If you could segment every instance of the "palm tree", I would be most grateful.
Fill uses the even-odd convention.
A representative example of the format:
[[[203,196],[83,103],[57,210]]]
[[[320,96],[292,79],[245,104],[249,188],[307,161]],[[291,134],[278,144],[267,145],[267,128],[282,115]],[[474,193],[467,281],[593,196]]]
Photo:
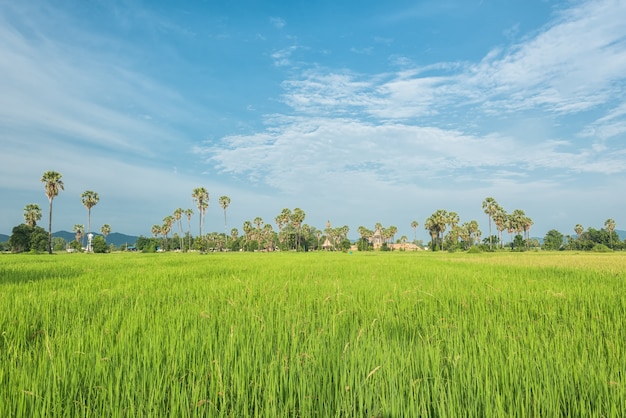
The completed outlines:
[[[437,229],[436,228],[436,224],[433,215],[432,215],[425,220],[424,228],[429,231],[429,233],[431,237],[431,248],[434,252],[436,249],[436,238],[438,235]]]
[[[180,242],[180,249],[181,253],[184,250],[183,245],[182,221],[181,221],[183,213],[184,212],[182,208],[178,208],[173,212],[173,216],[178,226],[180,237],[179,236]]]
[[[238,229],[236,228],[232,228],[230,232],[231,238],[234,243],[237,240],[239,233]]]
[[[440,247],[443,252],[443,236],[448,225],[450,216],[446,210],[439,209],[431,215],[427,220],[425,227],[431,233],[431,237],[433,237],[433,231],[440,242]]]
[[[42,218],[42,212],[38,204],[27,204],[24,209],[24,215],[25,223],[31,227],[35,227],[37,222]]]
[[[459,216],[456,212],[452,211],[448,213],[447,224],[450,225],[452,235],[453,233],[454,235],[454,245],[458,245],[458,232],[457,225],[458,225],[460,221],[460,217]]]
[[[574,228],[576,234],[577,234],[579,242],[581,240],[584,229],[583,225],[579,224],[577,224]]]
[[[508,216],[505,210],[501,207],[497,205],[495,213],[492,216],[498,232],[498,237],[501,249],[503,247],[502,232],[506,229],[507,225]]]
[[[101,230],[100,230],[105,240],[105,243],[107,237],[111,232],[111,228],[109,224],[104,224],[103,226],[102,224]]]
[[[528,216],[524,216],[522,220],[523,228],[525,235],[526,244],[527,248],[530,246],[530,230],[532,225],[534,225],[534,221],[529,217]]]
[[[219,203],[222,208],[223,208],[224,214],[224,234],[226,238],[226,246],[228,243],[227,244],[228,239],[227,232],[226,211],[231,202],[231,199],[227,196],[224,195],[219,198]]]
[[[189,208],[184,211],[184,212],[187,217],[188,221],[188,225],[189,243],[189,249],[191,249],[191,228],[190,224],[191,222],[191,218],[194,212],[193,213],[193,209]]]
[[[174,217],[170,215],[167,215],[163,220],[163,224],[161,228],[161,233],[164,235],[165,239],[164,249],[165,251],[168,246],[169,248],[168,241],[168,235],[171,230],[173,225],[175,221]]]
[[[469,234],[470,242],[470,246],[473,246],[474,242],[474,238],[479,237],[480,232],[478,223],[476,220],[472,220],[467,224],[467,229]]]
[[[60,173],[53,171],[47,171],[42,175],[41,182],[45,183],[45,193],[48,198],[49,202],[49,226],[48,230],[49,234],[48,240],[49,254],[52,254],[52,205],[54,197],[58,196],[59,191],[64,189],[64,185],[62,179],[61,181],[62,176]]]
[[[274,244],[273,237],[274,233],[272,225],[270,223],[266,223],[268,224],[263,225],[262,232],[261,232],[264,243],[264,249],[267,250],[273,250],[275,246]]]
[[[261,226],[262,226],[264,222],[262,218],[260,217],[256,217],[253,221],[253,223],[256,227],[255,233],[257,241],[257,248],[259,249],[261,248],[261,244],[260,240],[261,236]]]
[[[488,216],[489,222],[489,234],[490,250],[492,250],[492,230],[491,225],[492,219],[495,215],[498,210],[499,206],[495,199],[491,197],[487,197],[482,203],[482,207],[484,211]]]
[[[616,223],[614,219],[610,218],[606,220],[604,224],[605,227],[609,233],[610,243],[611,248],[613,248],[612,241],[612,235],[614,230],[616,226]]]
[[[209,194],[207,190],[203,187],[199,187],[194,189],[192,195],[192,199],[197,205],[199,212],[199,237],[202,237],[202,229],[204,220],[204,216],[209,205]]]
[[[252,222],[249,221],[245,221],[242,226],[243,231],[244,233],[246,250],[248,250],[248,245],[250,237],[251,239],[251,234],[253,229]]]
[[[75,224],[72,229],[73,232],[75,232],[75,238],[78,243],[80,243],[81,240],[85,230],[84,225],[79,224]]]
[[[90,190],[86,190],[81,196],[81,200],[83,205],[87,208],[88,212],[88,226],[87,231],[88,235],[91,231],[90,224],[90,216],[91,208],[97,204],[99,200],[98,193]],[[91,244],[89,241],[87,248],[87,252],[91,252]]]
[[[419,225],[419,223],[417,221],[413,220],[410,225],[411,227],[414,231],[414,242],[417,242],[416,233],[417,228]]]
[[[292,213],[290,220],[297,232],[296,251],[300,250],[299,249],[300,239],[300,229],[303,222],[306,216],[305,212],[299,208],[295,208]]]

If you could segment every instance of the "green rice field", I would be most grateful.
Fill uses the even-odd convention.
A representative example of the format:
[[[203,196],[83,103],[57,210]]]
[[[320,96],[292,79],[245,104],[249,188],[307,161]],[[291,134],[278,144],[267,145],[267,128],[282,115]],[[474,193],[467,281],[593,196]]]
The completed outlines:
[[[526,253],[318,253],[110,254],[0,255],[0,417],[557,417],[626,417],[626,254]]]

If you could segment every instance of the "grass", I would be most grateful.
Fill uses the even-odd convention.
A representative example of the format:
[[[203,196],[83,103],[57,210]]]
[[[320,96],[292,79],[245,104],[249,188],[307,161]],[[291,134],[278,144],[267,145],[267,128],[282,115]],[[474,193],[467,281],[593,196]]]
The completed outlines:
[[[25,417],[252,417],[353,417],[626,416],[626,256],[620,253],[577,254],[549,253],[495,254],[401,253],[223,254],[2,255],[0,266],[0,416]]]

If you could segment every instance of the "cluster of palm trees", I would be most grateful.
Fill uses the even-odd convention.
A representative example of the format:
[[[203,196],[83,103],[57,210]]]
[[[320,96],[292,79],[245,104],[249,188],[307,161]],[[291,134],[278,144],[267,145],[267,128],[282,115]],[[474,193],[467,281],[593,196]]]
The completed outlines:
[[[292,210],[285,208],[274,220],[279,232],[275,232],[271,224],[265,223],[260,216],[243,223],[244,245],[256,242],[256,248],[271,250],[277,246],[298,250],[313,237],[317,239],[317,247],[321,249],[320,240],[324,235],[327,243],[336,248],[346,241],[349,230],[347,226],[332,228],[329,221],[324,232],[304,223],[306,215],[302,209],[296,208]],[[461,223],[458,213],[439,209],[425,220],[424,227],[430,233],[432,249],[439,248],[443,250],[445,241],[455,246],[460,242],[466,247],[480,241],[481,233],[476,220]],[[510,213],[506,212],[493,197],[487,197],[482,203],[482,208],[489,219],[489,246],[492,250],[495,238],[492,232],[492,223],[497,228],[497,243],[503,247],[502,232],[507,231],[511,234],[523,235],[523,239],[527,244],[530,240],[530,231],[533,221],[521,210],[517,209]],[[224,213],[224,235],[215,233],[203,236],[204,217],[209,206],[210,196],[205,187],[194,188],[191,197],[197,208],[199,217],[199,243],[206,239],[218,242],[220,247],[228,246],[229,237],[234,243],[239,237],[239,231],[234,227],[227,233],[227,210],[232,200],[227,196],[221,196],[218,202]],[[166,242],[175,224],[178,228],[181,249],[184,249],[182,219],[187,217],[188,227],[189,249],[192,245],[191,220],[195,210],[178,208],[172,214],[165,217],[161,225],[154,224],[151,230],[154,237],[162,236]],[[40,180],[45,186],[45,193],[49,201],[48,238],[48,251],[52,254],[52,208],[54,199],[64,187],[61,174],[55,171],[45,171]],[[392,242],[398,230],[396,226],[385,227],[377,222],[373,231],[361,225],[358,230],[361,239],[369,242],[378,237],[384,242]],[[80,242],[85,233],[89,234],[91,230],[91,209],[99,203],[99,194],[91,190],[87,190],[81,196],[81,201],[88,211],[87,229],[81,224],[74,225],[76,240]],[[33,228],[42,217],[41,208],[36,204],[27,204],[24,209],[25,223]],[[612,235],[616,225],[614,219],[607,219],[604,226],[609,233],[612,248]],[[418,221],[412,221],[410,225],[414,232],[414,242],[417,242]],[[100,230],[105,239],[111,231],[110,225],[104,224]],[[577,224],[574,229],[580,240],[584,230],[583,225]],[[92,249],[88,245],[87,252]]]
[[[361,239],[368,242],[372,244],[376,247],[380,246],[384,243],[392,243],[396,234],[397,234],[398,228],[394,226],[385,227],[379,222],[374,225],[374,231],[364,226],[359,226],[357,230]]]
[[[503,243],[502,236],[502,232],[506,230],[511,234],[523,234],[524,240],[528,243],[530,239],[530,228],[534,223],[532,219],[526,215],[523,210],[517,209],[509,214],[501,207],[493,197],[487,197],[482,203],[482,207],[489,220],[489,229],[490,249],[493,249],[492,230],[492,220],[498,232],[498,241],[502,247]]]
[[[465,247],[470,247],[480,240],[482,233],[479,228],[478,222],[474,220],[460,224],[460,217],[456,212],[439,209],[429,216],[425,221],[424,228],[429,231],[431,238],[431,246],[434,250],[438,246],[442,251],[444,247],[444,235],[449,226],[450,231],[445,239],[454,246],[459,245],[460,239]]]
[[[613,247],[613,233],[616,227],[616,221],[612,218],[610,218],[605,221],[604,226],[609,236],[609,243],[611,250]],[[576,234],[579,242],[583,239],[583,236],[585,229],[582,224],[578,224],[573,228]]]
[[[276,216],[274,220],[278,229],[277,234],[270,223],[265,223],[261,217],[257,217],[250,221],[244,221],[242,228],[244,233],[244,246],[249,246],[250,242],[255,242],[257,248],[269,251],[273,250],[278,246],[285,247],[283,246],[292,247],[297,250],[301,249],[303,238],[317,232],[314,228],[304,223],[307,214],[300,208],[292,209],[285,208]],[[231,231],[232,234],[235,230]]]
[[[183,215],[187,217],[188,225],[189,247],[191,247],[191,218],[195,212],[190,208],[186,209],[178,208],[174,210],[172,215],[167,215],[163,220],[162,225],[154,224],[151,229],[151,232],[154,237],[162,236],[167,243],[169,234],[172,230],[174,224],[177,224],[179,233],[180,244],[180,248],[184,249],[182,221]],[[205,214],[209,207],[210,195],[206,188],[202,187],[198,187],[192,190],[191,199],[196,205],[199,215],[199,237],[203,237],[203,230]],[[224,212],[224,236],[227,244],[228,237],[227,232],[227,223],[226,210],[229,206],[231,202],[231,198],[225,195],[220,197],[218,201]],[[231,230],[231,235],[234,233]]]
[[[64,187],[61,174],[55,171],[45,171],[40,180],[44,185],[45,189],[45,193],[49,201],[48,239],[48,252],[52,254],[52,211],[54,199]],[[88,225],[87,229],[81,224],[75,224],[73,230],[76,235],[76,239],[79,243],[86,232],[91,233],[91,210],[99,201],[99,194],[93,191],[87,189],[81,196],[81,201],[88,211]],[[35,227],[37,223],[42,217],[42,211],[38,204],[27,204],[24,208],[24,216],[25,224],[31,227]],[[105,239],[111,231],[110,225],[104,224],[101,228],[101,232]],[[89,243],[86,251],[92,251]]]

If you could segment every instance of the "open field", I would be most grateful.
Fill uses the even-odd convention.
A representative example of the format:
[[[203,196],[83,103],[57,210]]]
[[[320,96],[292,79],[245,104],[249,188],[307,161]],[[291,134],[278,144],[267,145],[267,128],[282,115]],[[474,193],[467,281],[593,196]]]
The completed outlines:
[[[626,254],[522,253],[514,254],[378,253],[166,254],[118,254],[0,255],[0,417],[187,417],[353,417],[626,416]]]

